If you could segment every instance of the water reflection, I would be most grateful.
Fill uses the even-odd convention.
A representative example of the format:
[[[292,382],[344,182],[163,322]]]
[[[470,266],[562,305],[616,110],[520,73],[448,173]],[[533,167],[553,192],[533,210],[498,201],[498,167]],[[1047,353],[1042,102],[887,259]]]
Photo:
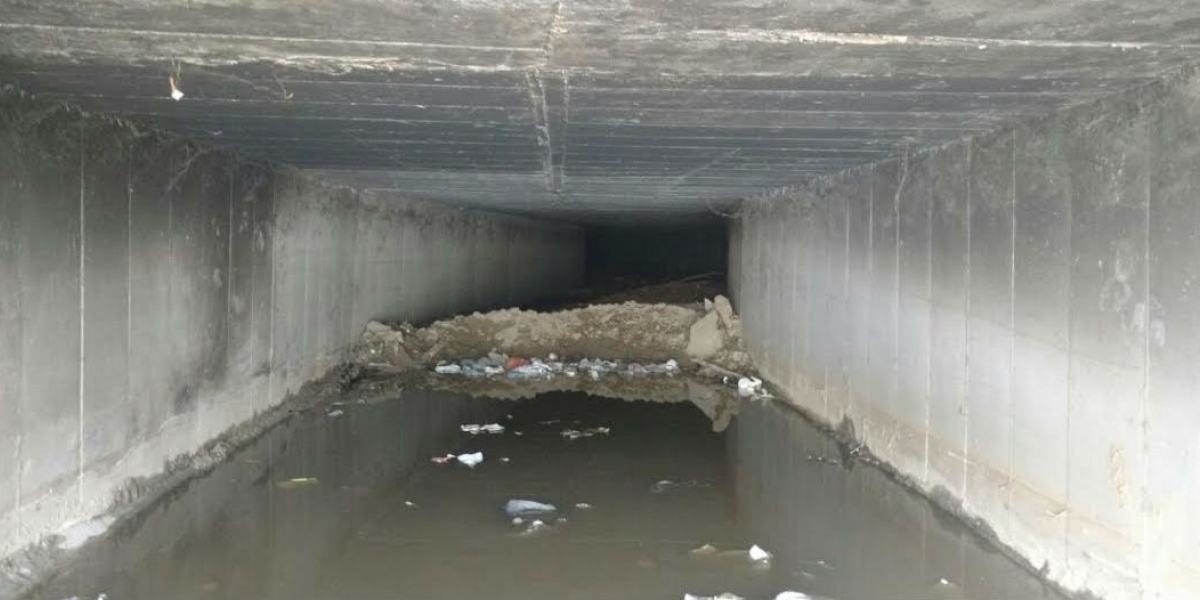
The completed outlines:
[[[294,418],[268,432],[207,475],[175,491],[138,518],[117,528],[112,537],[86,549],[79,563],[36,594],[35,598],[95,597],[104,592],[109,598],[233,598],[312,597],[312,590],[326,578],[328,564],[338,554],[385,489],[403,485],[432,453],[443,450],[463,420],[494,418],[500,407],[485,401],[439,393],[413,392],[402,401],[341,407],[343,416],[329,418],[323,410]],[[278,484],[297,478],[315,478],[315,484],[292,487]]]
[[[771,404],[744,404],[728,430],[715,433],[706,412],[727,422],[729,413],[686,402],[626,402],[569,394],[549,394],[530,401],[496,401],[438,392],[407,392],[400,399],[364,405],[350,400],[334,418],[324,410],[290,420],[89,550],[76,566],[38,592],[36,597],[183,598],[381,597],[466,598],[681,598],[685,592],[768,598],[787,588],[830,597],[1033,597],[1044,593],[1036,581],[951,520],[943,519],[924,502],[871,468],[846,469],[815,458],[837,456],[837,447],[794,413]],[[525,537],[500,509],[510,498],[532,498],[561,508],[541,534]],[[482,451],[486,460],[477,468],[431,463],[429,457],[464,451]],[[461,423],[494,421],[506,424],[505,434],[472,436],[458,430]],[[776,553],[769,570],[747,561],[744,551],[754,542]],[[611,427],[609,434],[569,440],[561,430]],[[691,551],[708,544],[716,550],[698,555]]]
[[[739,510],[748,531],[779,555],[771,574],[777,586],[835,598],[1025,598],[1058,596],[957,521],[873,467],[846,468],[838,445],[789,408],[773,403],[744,403],[727,442],[734,467]]]

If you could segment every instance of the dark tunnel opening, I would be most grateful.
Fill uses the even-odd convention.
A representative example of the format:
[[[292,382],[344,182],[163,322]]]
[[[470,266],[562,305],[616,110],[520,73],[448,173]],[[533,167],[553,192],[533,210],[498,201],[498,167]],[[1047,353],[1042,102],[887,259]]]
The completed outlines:
[[[588,293],[602,297],[624,290],[643,289],[628,296],[649,302],[695,302],[726,293],[728,230],[724,221],[715,220],[710,223],[676,226],[592,226],[585,229],[585,274],[584,285]]]

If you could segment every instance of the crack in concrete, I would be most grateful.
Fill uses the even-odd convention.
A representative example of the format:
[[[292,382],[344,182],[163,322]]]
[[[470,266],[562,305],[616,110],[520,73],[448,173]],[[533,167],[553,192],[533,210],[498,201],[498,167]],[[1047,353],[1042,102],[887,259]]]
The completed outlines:
[[[684,32],[683,38],[780,44],[793,43],[868,46],[911,46],[986,49],[992,47],[1008,48],[1095,49],[1136,50],[1161,49],[1191,49],[1200,48],[1200,44],[1176,44],[1156,42],[1106,41],[1086,40],[1070,41],[1027,39],[914,35],[847,32],[829,32],[810,30],[789,30],[747,29],[731,31],[698,29]],[[633,39],[648,38],[661,39],[661,36],[629,36]]]
[[[543,66],[548,66],[551,62],[553,56],[554,44],[557,37],[567,32],[567,28],[562,24],[564,3],[563,0],[558,0],[553,4],[551,15],[547,25],[546,33],[546,37],[541,50],[543,54]]]
[[[176,39],[216,40],[262,42],[309,43],[356,45],[357,46],[380,47],[423,48],[534,53],[544,52],[546,48],[453,44],[388,40],[366,40],[347,38],[317,38],[207,32],[117,28],[113,27],[75,26],[26,23],[0,22],[0,30],[27,30],[66,34],[94,33],[101,34],[136,35],[151,37],[167,37]]]
[[[554,193],[555,189],[555,182],[553,162],[553,148],[549,123],[549,117],[544,84],[540,70],[534,69],[526,72],[526,80],[534,123],[534,127],[538,146],[541,152],[542,168],[546,183],[547,190]]]
[[[559,137],[559,165],[552,167],[555,179],[552,189],[553,193],[561,197],[564,189],[567,185],[567,140],[570,121],[569,117],[570,91],[569,70],[563,69],[560,74],[562,79],[562,112],[561,119],[562,127]]]

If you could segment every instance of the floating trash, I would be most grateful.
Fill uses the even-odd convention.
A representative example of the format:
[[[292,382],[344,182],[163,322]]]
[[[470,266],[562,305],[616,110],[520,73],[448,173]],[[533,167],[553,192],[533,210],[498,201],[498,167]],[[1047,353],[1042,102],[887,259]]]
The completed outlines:
[[[754,377],[743,377],[738,380],[737,387],[739,396],[746,397],[754,397],[760,395],[763,389],[763,383],[761,379]]]
[[[476,453],[465,454],[461,454],[456,457],[458,462],[471,468],[473,468],[484,461],[483,452],[474,452]]]
[[[560,375],[573,378],[585,372],[593,381],[610,374],[630,377],[651,376],[672,376],[680,372],[679,363],[673,359],[660,363],[625,363],[621,361],[585,358],[578,361],[561,361],[556,354],[551,353],[545,359],[537,358],[511,357],[501,354],[492,353],[485,357],[440,362],[433,368],[437,374],[471,377],[486,377],[503,375],[511,379],[550,379]]]
[[[664,479],[654,483],[650,487],[650,492],[654,494],[659,494],[670,491],[680,489],[688,489],[704,487],[711,487],[710,483],[703,483],[697,480],[677,481],[668,480]]]
[[[542,533],[550,529],[550,526],[540,520],[533,520],[519,535],[522,537],[528,537]]]
[[[583,430],[569,429],[563,430],[560,434],[561,436],[571,440],[587,437],[592,437],[598,435],[607,435],[610,433],[611,429],[607,427],[594,427]]]
[[[531,500],[521,499],[511,499],[506,504],[504,508],[505,513],[511,517],[523,517],[548,514],[557,511],[557,507],[551,504]]]
[[[320,484],[318,478],[314,477],[300,477],[276,482],[276,487],[283,489],[292,489]]]
[[[505,432],[505,427],[497,423],[492,423],[483,425],[477,424],[468,424],[460,425],[461,431],[474,435],[477,435],[482,433],[493,434],[499,434]]]
[[[801,592],[793,591],[783,591],[775,596],[775,600],[814,600],[812,597]]]

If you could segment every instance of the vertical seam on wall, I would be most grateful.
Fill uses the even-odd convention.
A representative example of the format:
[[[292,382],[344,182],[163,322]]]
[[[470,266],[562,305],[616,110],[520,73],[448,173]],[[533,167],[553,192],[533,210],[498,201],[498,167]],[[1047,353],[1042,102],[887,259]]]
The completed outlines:
[[[319,341],[319,331],[314,331],[309,327],[310,309],[309,294],[310,282],[310,257],[314,234],[314,220],[310,213],[318,206],[320,200],[314,200],[310,197],[306,200],[311,200],[313,204],[305,206],[306,214],[303,219],[302,239],[304,258],[302,277],[303,277],[303,288],[301,314],[300,357],[289,356],[289,369],[294,367],[303,372],[306,362],[311,362],[314,366],[320,354],[318,348],[315,356],[309,355],[318,344],[311,341],[315,334]],[[300,194],[303,199],[310,190],[306,190]],[[292,177],[299,178],[299,174],[293,173]]]
[[[276,243],[277,245],[275,226],[278,221],[275,198],[278,181],[278,173],[272,173],[269,186],[270,206],[269,216],[271,239],[271,254],[269,259],[266,263],[270,271],[270,282],[268,294],[268,361],[267,368],[268,390],[267,406],[273,406],[275,402],[274,384],[276,376],[275,353],[275,300],[274,295],[276,279]]]
[[[850,296],[850,200],[846,195],[844,186],[839,186],[843,191],[837,195],[841,203],[842,225],[842,248],[841,291],[841,320],[840,324],[846,333],[845,340],[850,340],[852,328],[851,321],[852,314]],[[853,363],[853,341],[843,341],[841,345],[841,358],[840,362],[841,372],[841,379],[838,383],[846,386],[842,391],[844,406],[841,407],[841,419],[845,420],[850,411],[850,367]],[[845,178],[841,178],[838,184],[845,184]]]
[[[825,321],[821,344],[823,345],[822,372],[823,379],[820,392],[823,400],[824,414],[827,422],[833,422],[832,416],[830,412],[830,387],[832,356],[832,350],[829,346],[830,321],[829,316],[831,303],[833,274],[830,223],[830,207],[827,199],[828,193],[828,188],[822,188],[822,196],[819,200],[822,207],[820,229],[823,233],[822,240],[824,255],[824,275],[821,292],[823,305],[820,312],[820,318]]]
[[[25,288],[21,258],[24,250],[26,236],[22,234],[27,228],[23,227],[22,211],[18,211],[18,206],[13,206],[12,218],[15,260],[17,315],[15,326],[17,330],[17,340],[19,361],[18,380],[18,395],[16,406],[17,435],[15,453],[16,478],[15,503],[13,511],[17,528],[21,526],[21,509],[23,498],[23,464],[25,423],[24,418],[25,414],[24,405],[28,398],[27,353],[26,354],[24,311],[25,302],[24,297]],[[25,191],[25,184],[18,179],[20,189]],[[23,203],[24,192],[17,195]],[[21,176],[28,176],[22,168]]]
[[[1013,472],[1015,449],[1016,412],[1015,405],[1015,389],[1016,383],[1015,370],[1015,349],[1017,333],[1016,316],[1016,299],[1017,295],[1016,284],[1017,202],[1017,178],[1016,174],[1017,162],[1017,129],[1013,128],[1011,137],[1010,160],[1010,288],[1009,324],[1010,331],[1008,401],[1009,419],[1008,444],[1009,462],[1007,468],[1007,478],[1006,493],[1009,516],[1007,520],[1010,531],[1014,481]]]
[[[1066,347],[1067,369],[1067,385],[1065,403],[1065,427],[1066,433],[1064,459],[1064,531],[1062,557],[1064,570],[1069,570],[1070,505],[1071,453],[1071,415],[1075,373],[1073,347],[1075,320],[1074,312],[1072,308],[1074,249],[1075,238],[1074,233],[1074,190],[1072,185],[1067,200],[1068,235],[1067,254],[1068,265],[1066,271],[1067,307],[1067,332]]]
[[[132,299],[134,286],[133,281],[133,187],[132,183],[133,167],[133,154],[131,150],[125,157],[126,161],[126,208],[127,212],[126,235],[126,313],[125,384],[126,406],[132,407],[134,400],[133,381],[131,375],[133,362],[132,317],[133,312]]]
[[[1146,127],[1147,142],[1146,187],[1145,209],[1143,222],[1145,240],[1144,245],[1144,283],[1145,323],[1143,329],[1143,387],[1139,409],[1142,435],[1142,452],[1140,470],[1141,481],[1139,499],[1141,505],[1138,510],[1140,526],[1139,539],[1139,553],[1144,556],[1147,547],[1148,519],[1147,503],[1149,480],[1150,433],[1148,412],[1151,392],[1151,332],[1154,319],[1150,280],[1151,276],[1150,262],[1151,256],[1151,213],[1153,205],[1153,197],[1154,133],[1156,129],[1154,121],[1149,121]],[[1145,594],[1146,583],[1143,568],[1146,559],[1139,559],[1137,581],[1140,594]]]
[[[868,169],[868,241],[866,286],[867,290],[866,347],[866,365],[865,373],[867,381],[865,396],[869,396],[872,388],[869,382],[873,379],[872,375],[871,330],[871,316],[874,298],[873,276],[874,272],[874,199],[875,173],[875,165],[871,164]],[[862,435],[863,443],[870,442],[870,431],[873,426],[871,420],[869,407],[874,403],[874,398],[868,398],[865,403],[862,421],[864,425]]]
[[[962,502],[968,501],[970,446],[969,442],[971,413],[969,401],[971,376],[971,346],[972,264],[971,255],[973,212],[972,184],[973,168],[973,141],[969,139],[966,143],[967,152],[966,169],[966,213],[965,226],[966,232],[964,297],[964,363],[963,382],[960,411],[963,417],[963,432],[961,453],[962,459]]]
[[[901,196],[908,177],[909,159],[909,150],[905,148],[901,156],[901,176],[896,188],[892,205],[892,219],[894,231],[893,300],[892,324],[893,334],[891,364],[889,377],[891,397],[889,409],[893,424],[892,442],[900,434],[899,403],[899,383],[898,379],[900,343],[900,313],[901,297],[900,293],[901,255],[902,251],[900,217]]]
[[[167,314],[173,314],[175,309],[175,286],[174,277],[176,273],[175,266],[176,254],[175,250],[174,219],[173,211],[175,191],[175,185],[168,185],[164,192],[164,199],[167,204],[167,271],[169,275],[166,287],[167,293]],[[172,173],[178,172],[176,156],[173,152],[169,162]],[[175,359],[174,352],[170,352],[169,359]],[[169,344],[168,348],[174,348],[174,344]]]
[[[249,336],[249,355],[250,359],[249,381],[253,382],[258,369],[257,361],[258,357],[258,336],[257,309],[256,305],[257,297],[256,289],[258,284],[258,259],[255,255],[258,231],[257,208],[261,186],[260,174],[256,167],[254,173],[254,179],[249,190],[251,199],[249,209],[249,231],[246,242],[247,256],[249,263],[249,270],[247,296],[247,316]],[[251,414],[258,414],[259,390],[258,384],[253,384],[253,391],[251,401]],[[268,381],[270,378],[270,368],[267,372]]]
[[[83,497],[84,429],[83,419],[85,399],[86,351],[86,329],[85,325],[86,305],[86,211],[85,207],[86,189],[85,180],[84,123],[80,122],[78,147],[79,155],[79,197],[78,201],[79,217],[79,323],[78,390],[77,453],[77,478],[76,485],[77,501],[82,503]]]
[[[932,284],[933,270],[933,223],[935,179],[929,183],[929,190],[927,194],[925,221],[925,267],[924,290],[928,320],[925,334],[929,345],[925,359],[925,420],[923,429],[924,435],[924,456],[923,477],[927,486],[929,482],[930,458],[930,442],[932,422],[932,399],[934,328],[933,288]],[[936,155],[927,155],[927,160],[932,161],[934,156],[943,156],[940,152]],[[927,172],[932,179],[932,167]]]
[[[225,323],[225,355],[226,365],[230,363],[231,342],[232,304],[233,291],[235,279],[233,271],[234,235],[234,189],[237,170],[234,162],[230,160],[227,164],[229,165],[228,180],[228,215],[226,232],[227,242],[227,264],[225,280],[226,294]]]
[[[793,328],[791,337],[788,341],[788,359],[786,369],[787,375],[787,387],[792,388],[798,374],[797,353],[797,346],[800,337]],[[799,262],[798,257],[800,253],[799,248],[792,248],[790,266],[791,299],[794,304],[797,298],[797,286]],[[785,200],[776,204],[785,212],[776,222],[787,224],[788,220],[787,207],[797,208],[801,202],[789,202]],[[787,240],[791,237],[785,225],[785,231],[775,241],[784,248],[788,248]],[[799,322],[798,315],[794,316],[798,318],[787,319],[792,324]],[[800,232],[801,244],[805,237],[802,228]],[[788,389],[789,393],[795,395],[797,389]],[[802,384],[804,375],[800,374],[799,378]],[[798,211],[792,210],[793,215]]]
[[[1073,185],[1068,203],[1069,217],[1069,259],[1067,273],[1068,304],[1067,313],[1067,384],[1065,428],[1066,432],[1064,503],[1064,513],[1063,564],[1064,576],[1069,577],[1071,565],[1070,552],[1071,522],[1071,482],[1072,466],[1071,462],[1072,450],[1072,407],[1075,385],[1075,365],[1073,345],[1076,319],[1072,304],[1074,288],[1072,279],[1074,260],[1074,234],[1075,220],[1073,212],[1075,192]]]
[[[843,264],[843,300],[842,304],[843,318],[841,324],[849,334],[852,329],[852,313],[850,297],[851,282],[851,230],[850,201],[845,193],[840,193],[839,197],[842,203],[844,247]],[[850,414],[851,396],[851,380],[850,375],[853,362],[853,352],[852,339],[843,343],[841,367],[843,371],[843,382],[846,387],[843,393],[845,394],[842,418],[843,420]],[[839,183],[845,182],[843,178]]]

